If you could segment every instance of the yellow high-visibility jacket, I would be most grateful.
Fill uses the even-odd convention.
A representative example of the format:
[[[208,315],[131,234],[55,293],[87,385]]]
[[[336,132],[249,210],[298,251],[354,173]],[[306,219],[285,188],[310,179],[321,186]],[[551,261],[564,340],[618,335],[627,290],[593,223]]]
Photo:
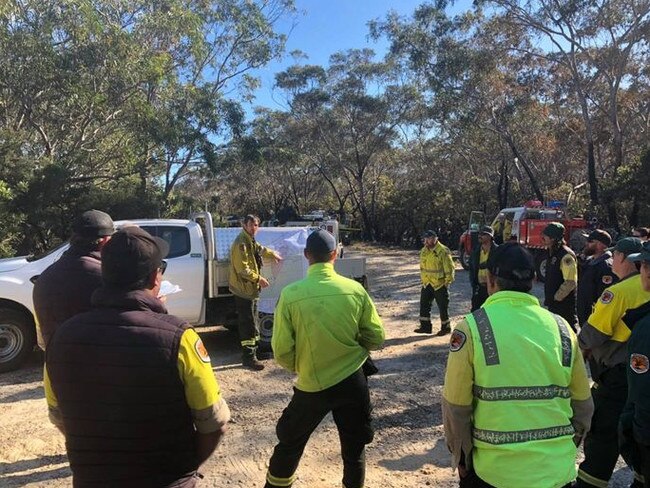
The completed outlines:
[[[331,263],[315,263],[308,268],[307,277],[284,288],[275,310],[272,346],[276,362],[283,367],[298,374],[295,388],[307,392],[322,391],[340,382],[362,367],[368,356],[368,351],[378,349],[384,341],[385,334],[381,320],[371,299],[365,289],[358,282],[338,275]]]
[[[423,287],[430,285],[436,290],[444,286],[448,286],[454,281],[455,275],[455,269],[450,250],[438,241],[437,241],[434,247],[430,249],[425,246],[420,250],[420,269],[422,284]]]

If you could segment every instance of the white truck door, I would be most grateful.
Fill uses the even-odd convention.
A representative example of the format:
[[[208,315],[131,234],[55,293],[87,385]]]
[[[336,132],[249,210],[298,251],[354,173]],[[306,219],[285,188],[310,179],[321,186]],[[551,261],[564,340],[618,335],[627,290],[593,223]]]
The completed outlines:
[[[203,241],[198,224],[190,226],[142,224],[139,226],[148,232],[165,240],[170,246],[169,256],[165,259],[168,263],[164,279],[180,287],[182,291],[167,296],[166,305],[170,313],[186,320],[191,324],[196,325],[202,324],[204,315],[205,261]]]

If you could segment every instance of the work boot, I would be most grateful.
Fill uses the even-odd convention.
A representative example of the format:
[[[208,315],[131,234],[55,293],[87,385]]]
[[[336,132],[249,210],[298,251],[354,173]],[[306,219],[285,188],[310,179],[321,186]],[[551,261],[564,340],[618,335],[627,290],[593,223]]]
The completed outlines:
[[[426,321],[422,320],[421,319],[419,328],[415,329],[414,331],[415,333],[426,334],[431,334],[432,332],[432,325],[430,321]]]
[[[268,342],[258,342],[258,346],[256,356],[260,360],[268,360],[273,359],[273,352],[271,347]]]
[[[256,371],[262,371],[265,367],[256,357],[256,347],[244,347],[242,355],[242,365],[246,368]]]
[[[445,335],[450,334],[451,330],[450,325],[450,321],[448,320],[441,324],[441,328],[436,334],[436,336],[440,337]]]

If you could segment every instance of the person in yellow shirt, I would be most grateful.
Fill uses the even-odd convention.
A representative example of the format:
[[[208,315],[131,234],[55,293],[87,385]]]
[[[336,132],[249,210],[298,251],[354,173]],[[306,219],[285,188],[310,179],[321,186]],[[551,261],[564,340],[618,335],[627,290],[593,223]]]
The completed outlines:
[[[585,458],[580,465],[576,486],[606,488],[613,472],[619,456],[618,437],[618,424],[627,396],[627,342],[632,332],[623,320],[627,311],[638,307],[650,300],[650,292],[643,289],[636,264],[627,257],[642,251],[642,244],[638,238],[629,237],[619,240],[614,247],[608,249],[612,251],[612,270],[620,281],[604,290],[587,321],[582,327],[578,336],[580,344],[585,356],[589,358],[594,385],[592,390],[596,411],[592,420],[593,430],[586,438],[584,446]]]
[[[650,408],[650,357],[650,300],[639,307],[627,311],[624,320],[631,332],[627,345],[628,358],[626,362],[627,366],[628,394],[627,400],[619,422],[619,447],[621,454],[629,465],[633,467],[635,474],[635,485],[639,486],[642,481],[644,488],[650,488],[650,416],[648,412]],[[644,241],[641,253],[630,255],[629,260],[639,263],[640,267],[640,283],[644,290],[650,292],[650,242]]]
[[[446,442],[452,456],[452,468],[458,468],[461,488],[518,487],[534,488],[569,487],[576,474],[575,458],[580,440],[589,429],[593,408],[586,370],[575,335],[564,319],[542,308],[537,298],[530,294],[535,271],[533,256],[518,243],[504,243],[491,252],[487,265],[488,273],[487,284],[489,297],[481,308],[466,316],[452,332],[443,392],[442,410]]]
[[[196,332],[184,321],[169,314],[158,296],[166,263],[163,259],[169,251],[168,243],[135,226],[120,229],[102,249],[102,286],[93,295],[91,310],[73,317],[58,327],[48,344],[44,373],[44,384],[50,419],[66,437],[66,448],[75,486],[170,486],[188,488],[195,486],[200,465],[210,457],[224,434],[230,413],[212,370],[208,353]]]
[[[503,231],[503,242],[507,242],[511,240],[513,235],[513,222],[511,218],[506,217],[504,222]]]
[[[483,226],[479,232],[478,238],[480,246],[473,250],[470,259],[469,275],[472,288],[471,311],[478,310],[488,297],[487,286],[487,262],[490,254],[497,246],[494,242],[494,232],[491,226]]]
[[[442,336],[450,333],[451,329],[448,311],[449,303],[449,293],[448,288],[455,279],[455,269],[450,250],[440,242],[436,232],[428,229],[423,235],[424,245],[420,252],[420,270],[422,285],[420,299],[420,326],[414,332],[432,334],[432,326],[430,314],[434,298],[440,313],[441,326],[440,331],[435,335]]]
[[[242,231],[233,242],[230,252],[229,283],[229,290],[233,293],[237,312],[238,330],[242,352],[242,366],[257,371],[264,370],[264,365],[258,360],[259,330],[257,316],[257,306],[260,290],[269,286],[269,281],[260,274],[264,258],[272,259],[278,262],[283,259],[278,252],[263,246],[255,240],[255,236],[259,229],[259,217],[249,214],[242,220]]]

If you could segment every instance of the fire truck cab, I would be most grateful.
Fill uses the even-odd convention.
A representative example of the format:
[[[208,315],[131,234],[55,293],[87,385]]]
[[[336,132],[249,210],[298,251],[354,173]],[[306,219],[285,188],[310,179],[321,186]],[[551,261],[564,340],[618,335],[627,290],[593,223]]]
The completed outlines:
[[[509,241],[519,242],[533,253],[536,261],[538,279],[543,280],[545,276],[545,268],[547,252],[542,240],[542,232],[547,225],[552,222],[561,222],[565,227],[565,239],[570,247],[575,251],[581,251],[585,243],[585,234],[589,224],[584,218],[567,218],[563,203],[558,201],[547,202],[546,206],[537,200],[526,201],[522,207],[503,208],[490,223],[495,233],[494,239],[497,244]],[[459,253],[461,264],[465,269],[469,269],[469,258],[472,250],[477,244],[478,231],[486,222],[484,212],[472,211],[468,228],[461,236],[459,244]]]

